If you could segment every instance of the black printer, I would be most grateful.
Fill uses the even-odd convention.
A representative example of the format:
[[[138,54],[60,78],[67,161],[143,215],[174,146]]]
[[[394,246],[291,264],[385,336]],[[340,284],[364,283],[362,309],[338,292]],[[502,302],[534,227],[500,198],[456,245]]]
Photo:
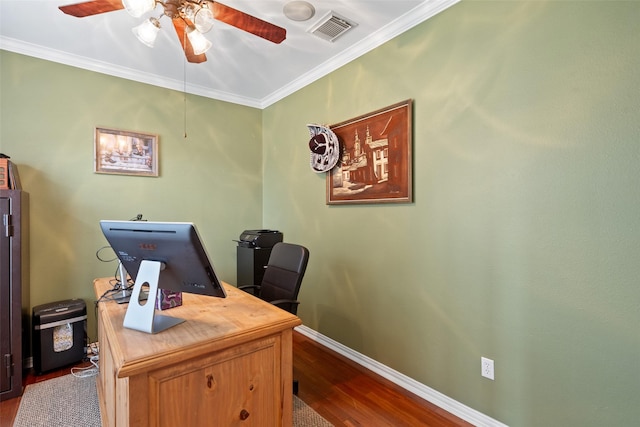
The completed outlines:
[[[257,230],[246,230],[241,233],[238,241],[238,246],[250,248],[272,248],[277,243],[283,241],[283,234],[276,230],[259,229]]]

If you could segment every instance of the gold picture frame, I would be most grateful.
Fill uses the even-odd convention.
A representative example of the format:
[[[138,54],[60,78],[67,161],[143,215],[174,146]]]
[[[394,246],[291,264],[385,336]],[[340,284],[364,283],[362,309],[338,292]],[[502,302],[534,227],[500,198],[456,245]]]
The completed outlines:
[[[94,141],[94,173],[158,177],[158,135],[100,127],[96,127]]]
[[[409,99],[358,117],[330,126],[340,142],[341,158],[336,166],[326,175],[326,204],[409,203],[413,201],[412,182],[412,100]]]

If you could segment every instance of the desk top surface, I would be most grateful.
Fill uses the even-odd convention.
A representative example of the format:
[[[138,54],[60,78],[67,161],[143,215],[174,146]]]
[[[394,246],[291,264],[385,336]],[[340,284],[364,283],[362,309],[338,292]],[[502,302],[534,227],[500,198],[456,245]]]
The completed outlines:
[[[114,301],[100,301],[99,306],[99,315],[102,321],[102,326],[109,342],[119,378],[157,367],[161,361],[179,360],[194,357],[285,331],[301,324],[300,319],[296,316],[246,293],[224,282],[223,284],[228,297],[220,298],[183,293],[183,305],[162,311],[162,315],[178,317],[187,321],[156,334],[150,334],[122,327],[127,304],[118,304]],[[93,281],[97,299],[113,286],[108,278]]]

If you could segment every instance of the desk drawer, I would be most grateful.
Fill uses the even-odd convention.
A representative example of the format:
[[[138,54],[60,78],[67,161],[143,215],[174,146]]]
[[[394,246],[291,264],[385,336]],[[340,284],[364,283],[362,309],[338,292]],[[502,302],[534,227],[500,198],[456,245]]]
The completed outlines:
[[[280,336],[251,342],[247,344],[171,367],[150,373],[149,378],[149,425],[172,427],[177,425],[200,426],[280,426],[282,415],[280,409],[281,400],[280,349]]]

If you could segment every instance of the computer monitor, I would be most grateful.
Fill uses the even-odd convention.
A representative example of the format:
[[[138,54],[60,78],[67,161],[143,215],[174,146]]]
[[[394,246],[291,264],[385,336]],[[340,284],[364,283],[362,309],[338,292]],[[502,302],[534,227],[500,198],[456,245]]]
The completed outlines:
[[[155,314],[155,303],[158,289],[165,289],[177,292],[193,293],[223,298],[227,295],[218,279],[194,224],[187,222],[162,222],[101,220],[100,225],[105,237],[135,283],[124,320],[124,327],[150,333],[156,333],[183,322],[180,318]],[[140,295],[143,287],[148,287],[148,297],[146,301],[140,301]]]

